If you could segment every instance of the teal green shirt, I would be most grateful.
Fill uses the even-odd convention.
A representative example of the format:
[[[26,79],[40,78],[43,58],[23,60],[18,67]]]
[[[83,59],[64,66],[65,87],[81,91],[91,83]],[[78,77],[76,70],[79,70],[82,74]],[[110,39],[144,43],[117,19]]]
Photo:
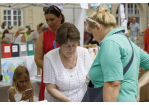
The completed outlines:
[[[114,33],[123,30],[123,28],[116,28],[107,34],[102,41],[102,43],[99,51],[90,69],[89,73],[89,77],[94,85],[94,88],[100,87],[104,85],[104,82],[115,81],[121,81],[121,85],[118,98],[117,101],[120,102],[136,102],[138,94],[138,84],[139,68],[141,68],[146,71],[147,70],[149,69],[149,55],[132,42],[131,42],[133,47],[134,53],[134,58],[132,63],[130,67],[123,77],[123,70],[130,60],[130,59],[132,55],[132,49],[130,44],[128,40],[124,34],[117,34],[111,35]]]

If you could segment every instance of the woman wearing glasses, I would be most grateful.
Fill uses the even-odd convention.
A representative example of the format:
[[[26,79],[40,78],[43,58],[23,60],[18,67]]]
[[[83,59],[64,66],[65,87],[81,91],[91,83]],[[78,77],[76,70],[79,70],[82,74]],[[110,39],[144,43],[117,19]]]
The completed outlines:
[[[135,102],[137,101],[138,91],[138,82],[139,68],[142,68],[146,72],[149,68],[149,57],[147,53],[142,50],[136,45],[127,39],[127,37],[122,33],[124,33],[124,29],[120,27],[118,28],[116,25],[116,21],[114,16],[108,12],[108,9],[103,7],[99,7],[96,11],[91,14],[87,19],[87,23],[89,27],[90,32],[92,33],[94,37],[100,44],[100,49],[89,71],[89,77],[94,86],[94,88],[98,88],[103,86],[103,94],[102,94],[104,103],[105,102],[111,102],[115,101],[122,102]],[[129,65],[125,74],[123,74],[124,68],[128,65],[131,58],[132,56],[132,61],[130,67]]]
[[[86,91],[86,78],[88,74],[88,72],[91,66],[92,62],[89,55],[88,50],[82,47],[77,46],[79,41],[80,41],[80,34],[78,30],[73,24],[69,23],[64,23],[57,29],[56,34],[56,41],[60,46],[59,48],[49,51],[44,57],[44,63],[43,80],[45,84],[46,88],[45,93],[45,99],[49,101],[50,102],[80,102],[82,99]]]
[[[46,31],[40,34],[37,40],[35,50],[35,61],[37,65],[41,68],[43,68],[43,63],[44,63],[43,59],[44,55],[45,54],[51,50],[54,49],[54,45],[55,47],[59,47],[60,46],[56,43],[54,43],[55,41],[55,33],[58,27],[63,23],[64,23],[64,16],[61,12],[59,8],[53,5],[51,6],[46,10],[44,14],[45,16],[46,21],[49,27],[50,28]],[[43,82],[43,70],[42,73],[42,78],[40,88],[39,97],[39,101],[40,101],[44,100],[44,96],[45,84]]]

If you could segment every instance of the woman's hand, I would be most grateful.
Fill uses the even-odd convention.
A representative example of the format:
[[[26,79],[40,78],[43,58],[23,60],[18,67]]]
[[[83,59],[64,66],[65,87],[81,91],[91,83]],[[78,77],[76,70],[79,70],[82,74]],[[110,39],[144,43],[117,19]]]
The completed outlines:
[[[30,94],[30,92],[26,94],[25,93],[24,91],[22,95],[22,96],[20,101],[30,99],[28,98],[32,97],[33,93],[33,90]]]

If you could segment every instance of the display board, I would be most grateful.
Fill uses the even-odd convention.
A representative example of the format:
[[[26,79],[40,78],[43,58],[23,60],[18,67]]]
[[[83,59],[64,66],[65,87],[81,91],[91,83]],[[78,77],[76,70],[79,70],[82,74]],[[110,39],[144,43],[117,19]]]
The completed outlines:
[[[23,57],[19,57],[7,58],[1,59],[1,74],[3,75],[3,79],[2,82],[11,84],[12,82],[13,75],[15,70],[19,65],[27,67],[28,71],[29,71],[30,77],[35,77],[36,74],[37,76],[37,66],[34,60],[34,56],[25,56]]]

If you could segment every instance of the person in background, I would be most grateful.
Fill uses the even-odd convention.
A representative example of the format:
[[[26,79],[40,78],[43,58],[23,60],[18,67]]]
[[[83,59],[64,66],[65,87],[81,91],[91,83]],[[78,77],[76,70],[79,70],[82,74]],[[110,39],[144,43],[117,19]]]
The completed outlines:
[[[136,22],[136,18],[134,16],[132,19],[132,23],[128,28],[130,27],[130,30],[129,39],[136,44],[137,44],[137,40],[139,40],[140,34],[140,27],[138,23]]]
[[[42,25],[45,23],[41,23],[37,25],[37,30],[36,30],[33,32],[32,32],[27,41],[28,42],[34,42],[35,45],[37,40],[37,39],[39,36],[43,31],[42,30]]]
[[[11,44],[11,39],[7,37],[3,38],[3,40],[1,40],[1,44]]]
[[[26,33],[24,35],[27,41],[31,33],[31,29],[28,25],[28,27],[25,27],[28,29]]]
[[[15,37],[14,43],[15,42],[26,42],[26,39],[24,33],[28,30],[22,26],[20,26],[14,37]]]
[[[3,41],[4,37],[5,38],[5,34],[10,32],[8,30],[4,30],[3,35],[2,33],[2,37],[1,44],[6,44],[6,42],[9,42],[10,38],[8,39],[9,38],[5,39],[6,41]]]
[[[49,28],[50,27],[46,24],[48,23],[44,24],[43,23],[42,27],[41,27],[43,32],[48,30]]]
[[[8,30],[4,30],[2,35],[2,39],[5,38],[5,34],[10,32]]]
[[[86,22],[84,22],[84,44],[87,45],[90,39],[90,34],[86,29]]]
[[[127,29],[130,30],[130,26],[132,23],[132,17],[129,17],[129,21],[127,23]]]
[[[80,40],[80,33],[76,27],[73,24],[69,23],[66,22],[59,26],[59,27],[56,32],[56,41],[60,46],[60,47],[50,51],[44,56],[44,61],[43,76],[43,80],[45,84],[46,88],[45,93],[45,99],[50,102],[81,102],[82,99],[86,91],[86,78],[88,78],[88,73],[90,66],[91,68],[92,61],[89,54],[88,50],[85,48],[77,46],[77,45]]]
[[[103,86],[103,95],[102,93],[103,98],[103,102],[136,102],[137,100],[138,95],[139,91],[138,79],[139,73],[139,68],[144,69],[142,70],[147,71],[149,68],[149,55],[141,49],[124,35],[125,30],[121,27],[117,27],[116,22],[116,20],[114,16],[108,12],[108,9],[101,6],[87,18],[87,22],[90,31],[98,42],[100,43],[100,49],[89,71],[89,77],[94,86],[94,88],[98,88]],[[125,74],[123,76],[124,69],[129,62],[132,56],[133,51],[134,53],[133,60],[129,68]]]
[[[51,5],[44,13],[45,19],[49,27],[49,29],[40,34],[37,40],[35,50],[35,54],[34,58],[37,66],[43,69],[43,67],[44,62],[43,59],[45,54],[51,50],[55,48],[53,47],[58,47],[60,46],[56,43],[55,34],[55,33],[58,27],[63,23],[64,23],[65,19],[64,16],[61,11],[57,6]],[[42,71],[42,78],[40,87],[39,96],[39,101],[45,100],[44,99],[45,84],[43,82],[43,70]],[[53,44],[54,42],[54,46]]]
[[[43,7],[43,12],[45,12],[48,8],[49,7]]]
[[[19,66],[15,69],[12,80],[12,84],[9,90],[9,94],[8,99],[9,102],[21,102],[19,101],[33,102],[33,89],[30,79],[29,73],[26,67],[22,66]],[[28,89],[32,89],[32,91],[27,93],[24,91]]]

